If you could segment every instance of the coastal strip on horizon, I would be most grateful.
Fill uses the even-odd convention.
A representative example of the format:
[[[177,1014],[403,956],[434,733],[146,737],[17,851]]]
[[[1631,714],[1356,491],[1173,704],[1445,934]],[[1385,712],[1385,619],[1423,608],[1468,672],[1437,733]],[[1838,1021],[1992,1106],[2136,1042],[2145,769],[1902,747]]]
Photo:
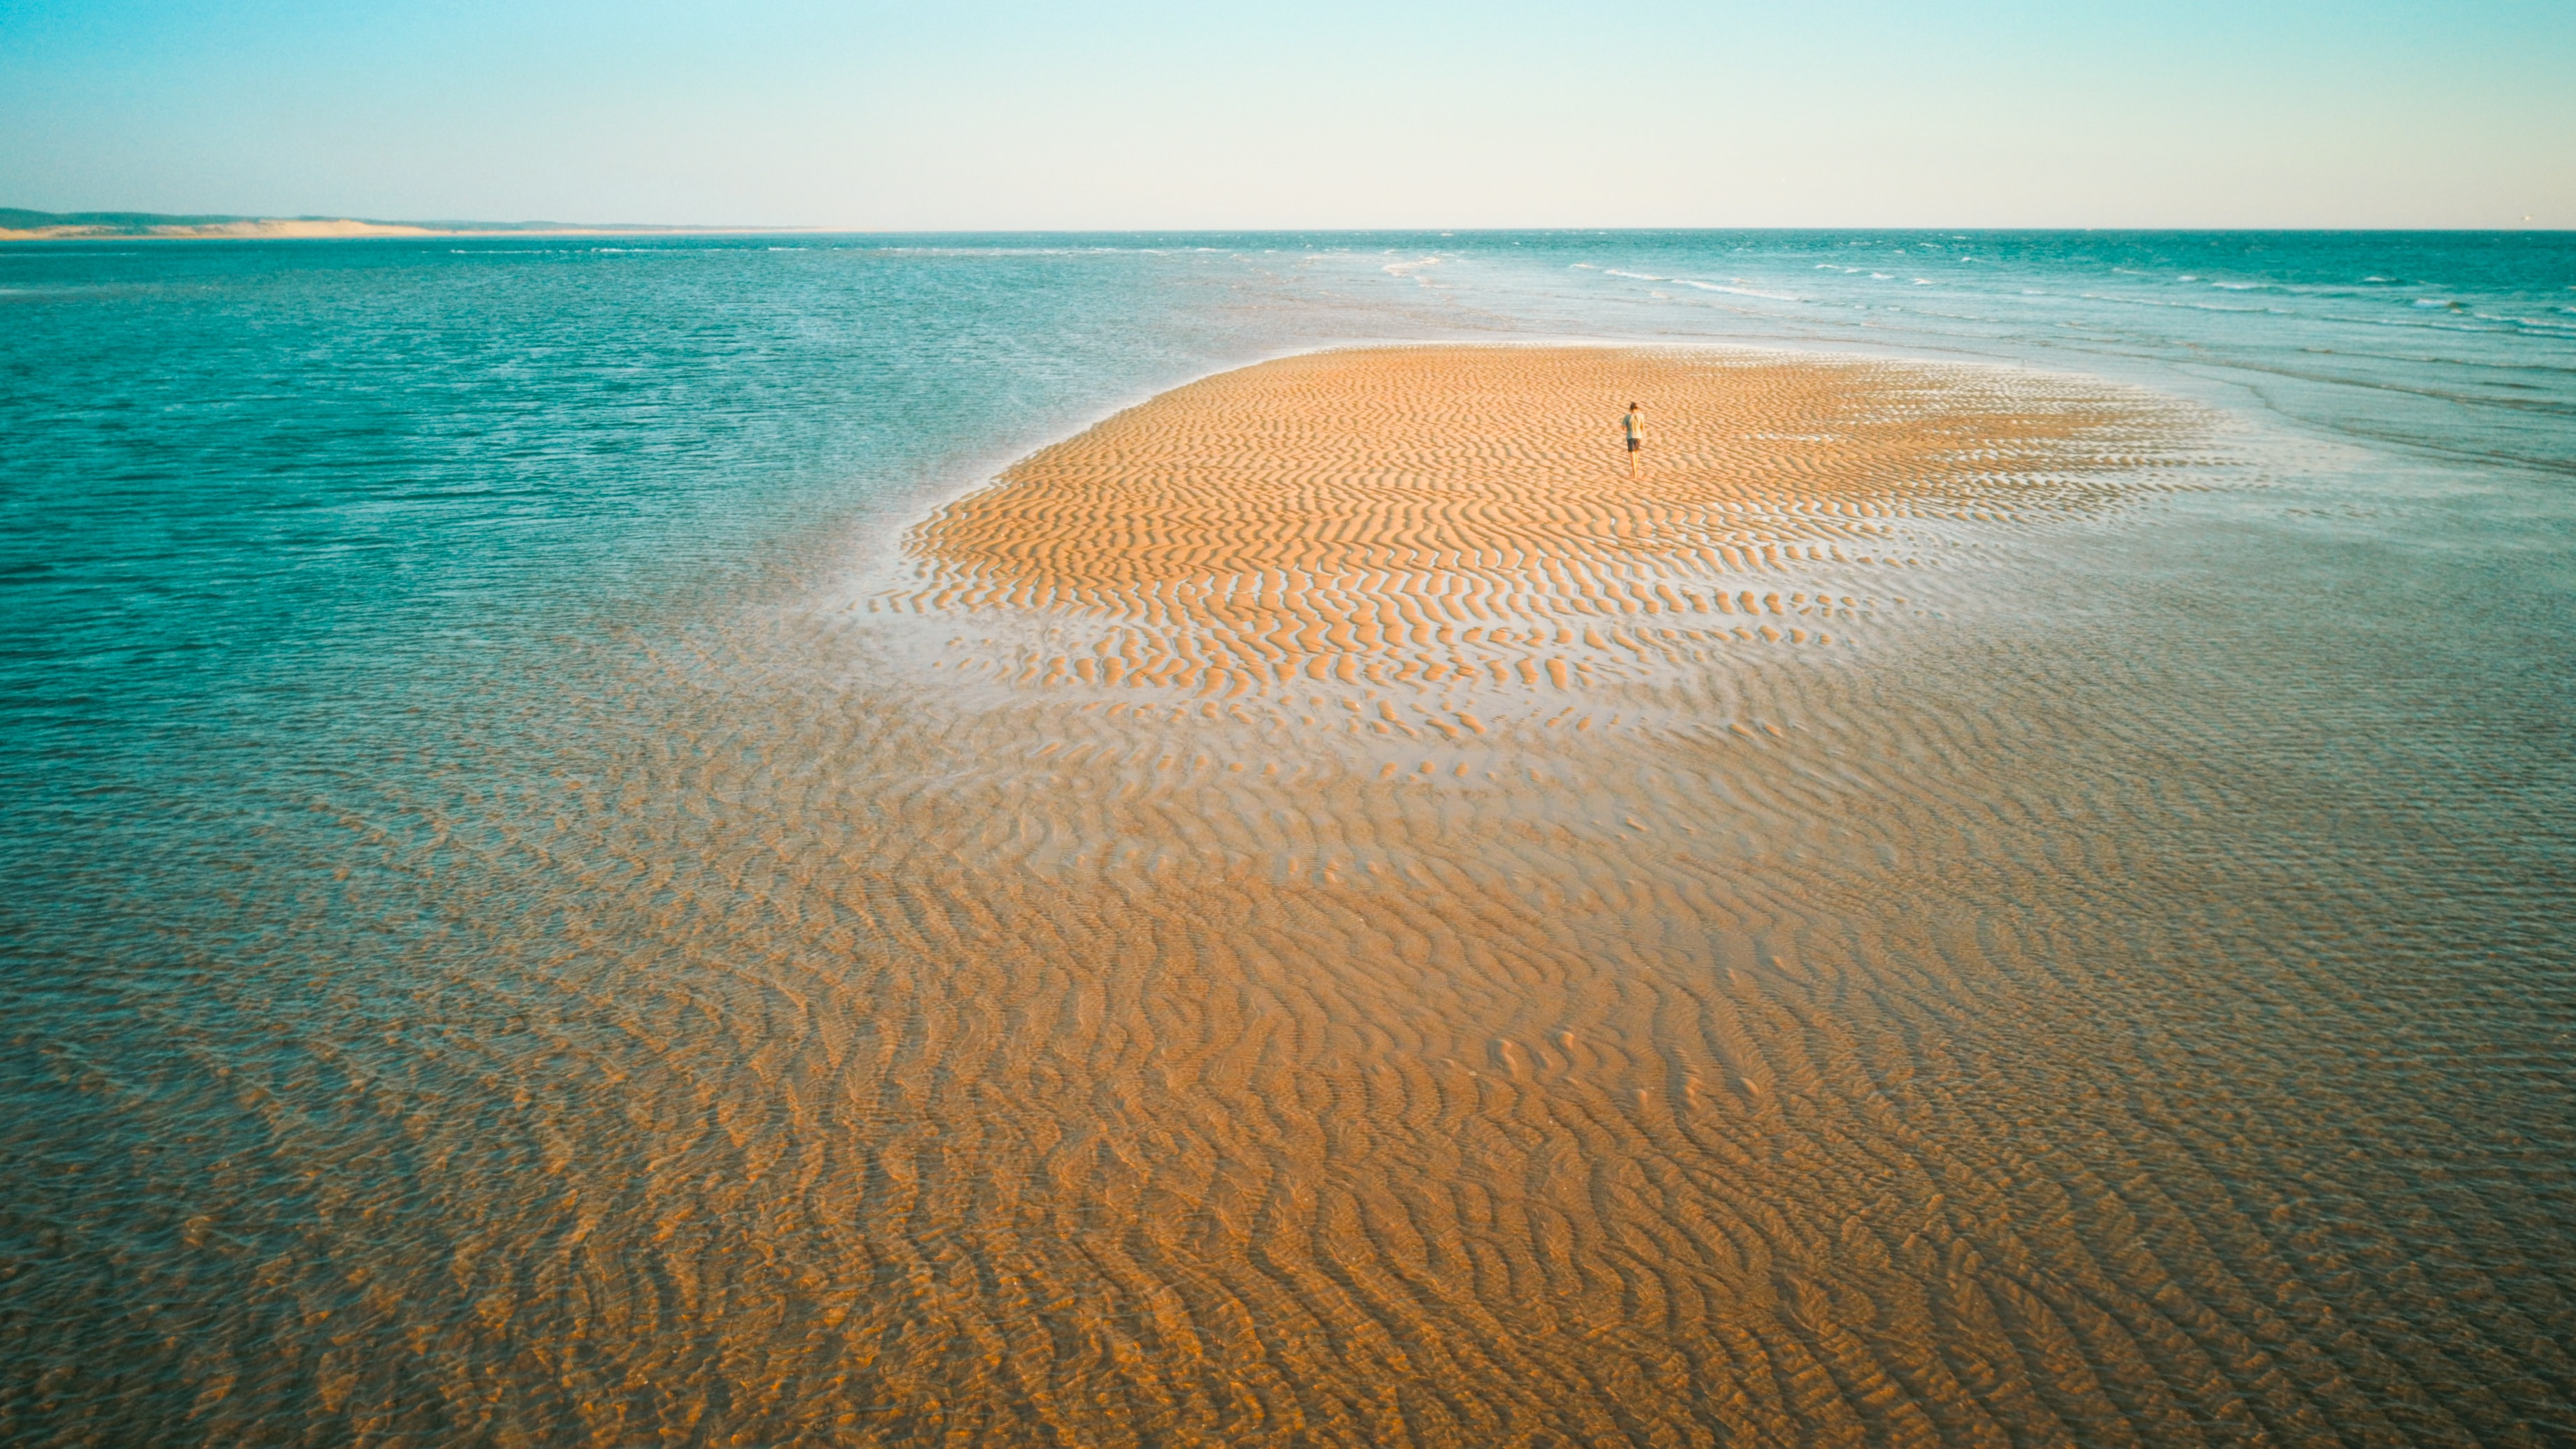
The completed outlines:
[[[613,224],[542,221],[393,221],[321,216],[273,217],[107,212],[57,213],[0,207],[0,242],[84,240],[292,240],[441,237],[726,235],[798,231],[806,228],[677,226],[654,224]]]

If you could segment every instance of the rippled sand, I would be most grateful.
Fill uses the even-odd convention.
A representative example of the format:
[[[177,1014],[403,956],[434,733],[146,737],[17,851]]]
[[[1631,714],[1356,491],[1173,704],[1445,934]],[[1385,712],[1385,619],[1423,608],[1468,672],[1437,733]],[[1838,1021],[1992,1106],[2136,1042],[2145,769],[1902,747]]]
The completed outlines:
[[[1415,347],[1323,352],[1230,372],[1174,390],[1026,459],[919,530],[922,583],[896,604],[1006,620],[1007,637],[941,666],[1020,684],[1139,684],[1218,696],[1294,694],[1297,683],[1569,686],[1638,676],[1638,667],[1706,659],[1710,645],[1761,637],[1830,642],[1830,620],[1855,599],[1772,588],[1783,564],[1905,565],[1892,521],[1927,514],[2003,518],[2089,507],[2162,462],[2176,413],[2139,395],[2018,374],[1742,353],[1567,347]],[[1619,421],[1628,402],[1643,405],[1650,439],[1631,475]]]
[[[1740,355],[1507,348],[1323,353],[1204,380],[1042,452],[922,526],[900,583],[851,614],[776,615],[566,686],[547,762],[508,786],[468,761],[453,793],[350,822],[367,891],[423,903],[408,976],[313,989],[301,968],[227,977],[242,1037],[164,1021],[268,1126],[223,1156],[186,1224],[102,1202],[76,1236],[186,1234],[242,1285],[205,1308],[120,1329],[186,1414],[72,1361],[9,1409],[22,1427],[82,1393],[203,1442],[1508,1445],[2544,1442],[2567,1370],[2562,1266],[2566,1167],[2542,1154],[2465,1190],[2427,1167],[2482,1109],[2469,1081],[2395,1052],[2406,988],[2371,978],[2395,885],[2357,865],[2323,893],[2273,843],[2316,813],[2403,838],[2362,799],[2246,796],[2177,716],[2133,729],[2156,685],[2133,657],[1941,646],[1901,603],[1955,526],[2074,527],[2193,456],[2190,417],[2133,393],[2018,374]],[[171,1133],[214,1130],[106,1051],[64,1072]],[[1613,429],[1631,396],[1649,407],[1654,445],[1632,486]],[[251,901],[240,929],[291,940],[311,902]],[[41,1356],[54,1330],[29,1315],[11,1343]]]

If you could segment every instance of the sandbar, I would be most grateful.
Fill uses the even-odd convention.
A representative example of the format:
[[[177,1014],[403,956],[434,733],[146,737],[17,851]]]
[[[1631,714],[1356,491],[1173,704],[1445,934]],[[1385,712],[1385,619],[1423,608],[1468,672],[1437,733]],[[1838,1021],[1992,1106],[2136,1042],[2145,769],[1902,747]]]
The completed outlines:
[[[1860,609],[1859,598],[1778,588],[1783,565],[1903,566],[1907,519],[2004,519],[2102,506],[2174,459],[2175,405],[2106,383],[1998,369],[1706,348],[1423,345],[1326,350],[1229,371],[1174,389],[1035,453],[926,520],[912,536],[915,582],[885,599],[894,609],[1052,627],[978,639],[975,660],[947,663],[1016,684],[1164,688],[1223,695],[1272,694],[1305,682],[1570,688],[1702,655],[1713,639],[1827,640],[1815,610]],[[1631,475],[1620,421],[1631,401],[1643,407],[1648,437]]]

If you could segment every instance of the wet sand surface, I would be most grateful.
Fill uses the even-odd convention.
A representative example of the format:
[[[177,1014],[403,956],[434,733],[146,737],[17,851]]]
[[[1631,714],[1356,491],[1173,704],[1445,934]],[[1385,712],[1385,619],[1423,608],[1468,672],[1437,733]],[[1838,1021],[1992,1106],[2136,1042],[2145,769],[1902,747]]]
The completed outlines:
[[[591,742],[564,764],[362,822],[371,879],[413,881],[435,926],[407,991],[340,995],[294,1059],[345,1081],[333,1111],[288,1111],[286,1084],[228,1043],[205,1048],[275,1120],[214,1191],[248,1217],[288,1193],[310,1225],[215,1322],[134,1329],[263,1350],[194,1364],[204,1435],[267,1440],[287,1403],[386,1443],[444,1424],[488,1442],[1217,1445],[2548,1443],[2567,1421],[2566,1120],[2529,1107],[2548,1043],[2409,1046],[2450,1008],[2428,961],[2485,948],[2512,873],[2383,798],[2300,768],[2334,743],[2230,716],[2226,683],[2084,634],[2085,607],[1937,629],[1923,599],[1964,591],[1977,537],[2057,551],[2213,455],[2192,414],[2137,392],[2030,374],[1771,355],[1564,348],[1404,348],[1295,357],[1193,383],[1042,452],[934,514],[852,607],[768,614],[618,672],[532,730]],[[279,972],[222,986],[247,1022],[305,983]],[[1616,424],[1632,397],[1648,410],[1651,448],[1631,483]],[[300,919],[285,902],[244,904],[251,931]]]
[[[1903,566],[1892,523],[1910,515],[1997,517],[2087,508],[2174,455],[2160,448],[2179,411],[2141,396],[2022,375],[1708,351],[1546,347],[1446,347],[1324,352],[1217,375],[1133,408],[1008,470],[997,485],[943,509],[917,537],[926,576],[913,607],[1011,620],[1014,648],[948,665],[1017,684],[1144,682],[1217,696],[1294,694],[1298,681],[1438,686],[1584,684],[1639,677],[1759,633],[1828,636],[1838,597],[1760,590],[1784,565]],[[1651,444],[1625,467],[1621,399],[1642,405]]]

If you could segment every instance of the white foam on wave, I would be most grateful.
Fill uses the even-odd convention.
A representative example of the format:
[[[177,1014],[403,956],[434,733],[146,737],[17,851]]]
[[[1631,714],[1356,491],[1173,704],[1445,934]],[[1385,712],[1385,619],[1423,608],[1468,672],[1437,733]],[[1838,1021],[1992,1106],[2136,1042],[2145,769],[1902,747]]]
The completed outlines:
[[[1686,279],[1675,279],[1682,285],[1701,290],[1772,300],[1799,302],[1807,299],[1795,295],[1764,291],[1747,287]]]
[[[2086,301],[2123,306],[2186,310],[2244,315],[2298,315],[2289,309],[2260,306],[2236,306],[2190,301],[2169,301],[2152,298],[2096,293],[2080,293],[2080,297]]]

